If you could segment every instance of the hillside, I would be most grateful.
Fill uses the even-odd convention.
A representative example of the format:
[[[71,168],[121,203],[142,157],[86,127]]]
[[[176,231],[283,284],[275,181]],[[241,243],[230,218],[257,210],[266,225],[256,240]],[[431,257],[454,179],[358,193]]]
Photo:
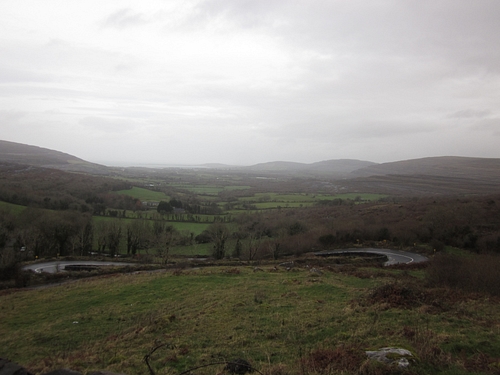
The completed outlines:
[[[359,169],[371,166],[376,164],[372,162],[349,159],[340,159],[336,160],[329,160],[307,164],[303,163],[279,161],[258,164],[251,166],[241,168],[241,170],[252,172],[261,172],[285,174],[323,175],[329,175],[332,177],[347,177],[348,174]]]
[[[204,167],[217,173],[221,170],[227,173],[274,176],[297,178],[341,180],[343,188],[349,191],[364,191],[387,194],[417,195],[426,194],[449,194],[494,193],[499,191],[500,181],[500,159],[444,156],[446,157],[431,157],[378,164],[373,162],[350,159],[329,160],[312,163],[305,163],[278,161],[257,164],[250,166],[232,166],[220,164],[205,164]],[[61,170],[65,171],[104,175],[132,175],[137,177],[138,172],[144,178],[158,175],[159,170],[148,168],[138,168],[117,169],[91,163],[71,155],[57,151],[44,148],[0,140],[0,163],[13,163]],[[162,172],[171,173],[168,168]]]
[[[346,189],[400,195],[429,195],[482,194],[497,193],[500,189],[500,159],[457,157],[428,157],[430,158],[415,159],[374,165],[354,171],[350,174],[350,178],[344,181],[343,185]]]
[[[101,165],[88,162],[69,154],[36,146],[28,145],[12,142],[0,140],[0,162],[21,164],[48,168],[52,168],[69,171],[74,171],[100,174],[107,173],[107,167]]]
[[[454,157],[448,155],[444,157],[433,157],[423,158],[372,165],[353,171],[351,176],[362,177],[386,175],[423,175],[456,178],[493,178],[500,177],[500,159],[486,158]]]

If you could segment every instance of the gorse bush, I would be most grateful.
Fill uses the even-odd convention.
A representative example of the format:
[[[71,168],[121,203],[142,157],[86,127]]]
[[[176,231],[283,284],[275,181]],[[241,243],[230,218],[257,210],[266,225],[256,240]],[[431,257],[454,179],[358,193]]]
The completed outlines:
[[[500,257],[492,255],[476,255],[472,257],[467,257],[445,254],[440,254],[433,259],[427,270],[427,279],[431,286],[441,286],[459,289],[472,292],[486,293],[496,296],[500,296],[500,274],[498,271],[500,268]]]

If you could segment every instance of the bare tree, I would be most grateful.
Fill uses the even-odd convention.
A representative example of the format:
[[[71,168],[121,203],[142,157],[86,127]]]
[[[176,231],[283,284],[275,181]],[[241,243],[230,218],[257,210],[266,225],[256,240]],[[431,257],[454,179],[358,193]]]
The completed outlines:
[[[207,230],[209,234],[214,245],[212,256],[216,259],[223,259],[225,256],[225,248],[226,242],[229,236],[229,231],[225,225],[221,223],[216,222],[211,225]]]
[[[260,251],[261,245],[261,238],[256,235],[251,235],[248,241],[247,242],[246,251],[247,259],[250,261],[255,259],[257,255]]]
[[[164,223],[160,221],[154,223],[153,227],[154,241],[156,249],[158,255],[161,259],[162,263],[166,265],[169,259],[170,249],[174,242],[175,236],[177,232],[172,225],[167,225]]]
[[[107,229],[107,244],[110,251],[110,256],[113,257],[117,254],[121,238],[121,235],[122,229],[120,225],[114,221],[113,221],[108,224]]]
[[[135,255],[139,249],[147,248],[148,243],[151,233],[150,223],[143,219],[135,219],[127,226],[127,230],[126,234],[127,238],[127,254]]]

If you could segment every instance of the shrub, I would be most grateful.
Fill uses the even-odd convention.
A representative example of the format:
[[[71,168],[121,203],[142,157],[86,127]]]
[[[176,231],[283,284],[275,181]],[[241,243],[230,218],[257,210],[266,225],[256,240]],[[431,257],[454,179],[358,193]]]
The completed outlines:
[[[301,359],[301,367],[305,373],[328,373],[345,371],[352,372],[357,372],[365,360],[364,352],[359,347],[355,346],[341,345],[334,349],[317,349],[313,351],[306,357]]]
[[[427,280],[433,286],[442,286],[459,289],[472,292],[485,293],[500,297],[500,274],[498,270],[500,267],[500,257],[492,255],[476,255],[467,257],[445,254],[441,254],[434,258],[427,270]]]

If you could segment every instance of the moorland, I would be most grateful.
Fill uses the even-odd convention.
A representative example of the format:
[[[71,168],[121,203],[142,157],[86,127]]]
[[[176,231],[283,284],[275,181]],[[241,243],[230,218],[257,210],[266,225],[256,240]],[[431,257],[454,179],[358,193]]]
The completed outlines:
[[[83,372],[100,369],[131,374],[149,372],[142,359],[149,353],[152,370],[158,374],[178,374],[190,368],[242,358],[264,374],[433,374],[497,374],[500,367],[500,260],[500,159],[440,157],[381,164],[354,160],[333,160],[310,164],[275,162],[247,167],[208,165],[186,168],[117,168],[98,165],[52,150],[0,141],[0,354],[39,374],[62,366]],[[420,253],[430,258],[430,262],[384,267],[379,260],[368,257],[318,257],[314,254],[323,250],[368,247],[390,248]],[[131,266],[46,274],[23,271],[24,264],[57,259],[112,259],[129,262]],[[366,360],[365,351],[390,346],[405,348],[415,353],[408,370]],[[193,373],[215,373],[223,370],[224,364],[200,368]]]

